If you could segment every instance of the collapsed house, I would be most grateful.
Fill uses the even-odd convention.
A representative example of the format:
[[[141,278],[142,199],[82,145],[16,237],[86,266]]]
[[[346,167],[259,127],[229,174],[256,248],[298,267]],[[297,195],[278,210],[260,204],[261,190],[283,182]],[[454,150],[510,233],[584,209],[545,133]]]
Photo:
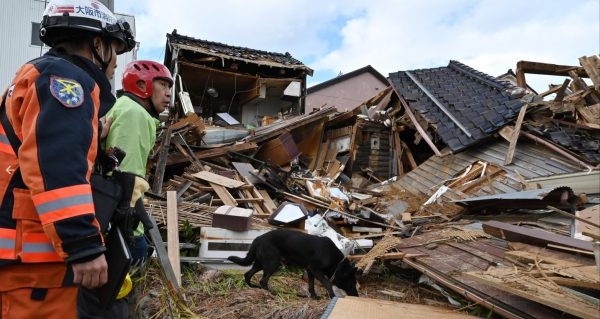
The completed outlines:
[[[175,30],[167,36],[164,64],[172,70],[176,80],[177,92],[186,92],[192,105],[181,112],[193,112],[206,119],[211,118],[215,121],[219,120],[231,125],[242,123],[256,127],[269,123],[281,113],[300,114],[304,112],[306,89],[306,76],[314,74],[312,70],[286,52],[285,54],[257,50],[197,39],[179,34]]]
[[[227,144],[206,147],[205,139],[212,126],[197,118],[205,112],[186,113],[180,96],[177,104],[179,111],[159,136],[152,160],[154,182],[147,208],[159,225],[175,232],[186,224],[199,228],[193,255],[172,261],[198,262],[216,267],[227,267],[227,255],[244,256],[253,238],[275,227],[293,227],[330,238],[367,275],[376,263],[384,263],[399,270],[407,266],[421,273],[418,282],[440,291],[456,308],[483,306],[492,314],[509,318],[558,318],[567,315],[586,318],[598,318],[600,247],[595,241],[600,241],[600,92],[600,59],[596,56],[580,58],[580,66],[561,66],[548,71],[548,65],[519,62],[514,82],[495,78],[453,60],[445,67],[395,72],[389,75],[390,86],[357,104],[352,110],[341,112],[327,105],[309,114],[284,114]],[[570,78],[540,94],[528,91],[523,72],[551,72]],[[179,54],[177,65],[188,86],[196,85],[189,64],[192,56]],[[193,105],[204,105],[201,96],[196,96]],[[594,85],[588,85],[580,78],[589,77]]]

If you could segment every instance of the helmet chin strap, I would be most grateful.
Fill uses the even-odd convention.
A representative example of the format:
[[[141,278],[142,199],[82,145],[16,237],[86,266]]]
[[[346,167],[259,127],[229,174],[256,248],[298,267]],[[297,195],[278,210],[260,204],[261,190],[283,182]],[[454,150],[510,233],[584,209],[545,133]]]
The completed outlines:
[[[104,60],[103,54],[103,47],[104,39],[101,39],[101,43],[100,50],[102,54],[102,56],[98,54],[94,46],[93,39],[93,37],[90,37],[89,44],[93,55],[93,59],[94,63],[96,58],[99,62],[100,62],[102,71],[105,73],[112,58],[112,50],[110,50],[111,54],[108,60],[108,62]]]

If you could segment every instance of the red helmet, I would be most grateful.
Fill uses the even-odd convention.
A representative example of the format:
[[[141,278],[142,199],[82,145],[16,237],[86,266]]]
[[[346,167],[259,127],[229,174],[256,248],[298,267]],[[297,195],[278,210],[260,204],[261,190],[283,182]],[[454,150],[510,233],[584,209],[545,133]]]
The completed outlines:
[[[153,89],[152,82],[155,79],[162,79],[167,81],[173,86],[173,79],[169,70],[163,65],[157,62],[145,60],[137,60],[129,63],[125,69],[122,81],[123,91],[131,93],[143,99],[151,97]],[[136,83],[141,80],[145,82],[146,86],[146,91],[142,91]]]

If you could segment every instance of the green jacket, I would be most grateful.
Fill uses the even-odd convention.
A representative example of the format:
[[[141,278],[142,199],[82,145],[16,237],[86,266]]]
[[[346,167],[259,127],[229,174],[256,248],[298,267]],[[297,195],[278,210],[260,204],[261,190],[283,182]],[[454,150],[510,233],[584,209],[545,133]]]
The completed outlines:
[[[156,138],[156,130],[160,122],[149,114],[143,106],[128,96],[124,95],[118,99],[115,104],[106,115],[106,118],[112,118],[112,123],[110,127],[108,135],[103,143],[103,148],[106,149],[116,146],[126,152],[126,156],[118,168],[122,171],[132,173],[142,177],[146,179],[146,166],[149,154],[154,146]],[[133,235],[140,236],[143,234],[144,229],[141,222]]]

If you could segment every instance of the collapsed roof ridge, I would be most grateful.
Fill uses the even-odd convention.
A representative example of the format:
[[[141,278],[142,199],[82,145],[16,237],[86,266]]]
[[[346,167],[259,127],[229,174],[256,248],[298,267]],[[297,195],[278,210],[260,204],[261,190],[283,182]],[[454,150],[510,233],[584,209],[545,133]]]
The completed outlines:
[[[481,82],[486,84],[498,90],[502,91],[510,87],[509,86],[492,76],[488,74],[475,69],[467,65],[456,60],[450,60],[448,67],[457,70],[478,80]]]
[[[207,40],[199,39],[189,36],[183,35],[176,33],[167,33],[167,36],[175,40],[179,39],[183,39],[188,40],[199,43],[203,43],[208,45],[212,45],[226,47],[232,49],[237,49],[241,51],[245,51],[260,54],[265,54],[273,56],[284,57],[289,59],[298,64],[303,65],[303,63],[295,58],[288,52],[284,53],[274,52],[256,49],[240,46],[231,45],[219,42]]]

